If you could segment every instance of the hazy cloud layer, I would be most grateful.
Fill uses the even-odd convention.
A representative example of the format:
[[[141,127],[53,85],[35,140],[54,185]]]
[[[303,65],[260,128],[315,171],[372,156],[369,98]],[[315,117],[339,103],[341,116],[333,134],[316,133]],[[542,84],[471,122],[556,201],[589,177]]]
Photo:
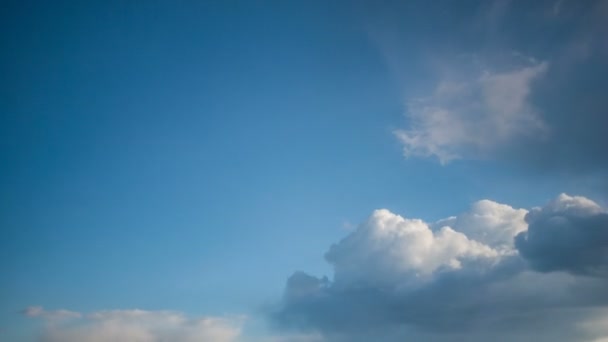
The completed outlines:
[[[50,321],[60,321],[75,318],[79,318],[83,316],[78,312],[71,311],[62,309],[58,310],[49,311],[40,306],[32,306],[23,310],[22,312],[25,316],[33,318],[36,317],[43,318]]]
[[[482,200],[474,203],[471,207],[470,210],[457,216],[452,217],[436,222],[433,227],[449,226],[462,233],[473,240],[478,241],[502,252],[508,252],[513,250],[513,237],[519,233],[527,229],[527,224],[524,218],[528,212],[526,209],[515,209],[508,205],[502,204],[488,200]]]
[[[608,227],[605,223],[605,210],[591,200],[562,194],[544,207],[524,210],[486,200],[475,203],[468,212],[431,224],[420,220],[404,218],[387,210],[376,210],[368,220],[327,252],[326,259],[334,268],[333,278],[320,278],[298,271],[288,279],[283,299],[271,316],[280,328],[322,333],[326,341],[401,341],[405,338],[442,341],[456,340],[543,341],[583,341],[608,337],[598,326],[608,311],[608,279],[605,274]]]
[[[237,318],[233,319],[214,317],[191,318],[179,312],[167,311],[121,310],[100,311],[87,314],[78,313],[65,310],[47,311],[40,307],[31,307],[24,310],[24,314],[30,317],[39,317],[45,319],[46,326],[41,336],[40,341],[57,342],[103,342],[107,341],[128,342],[188,341],[217,342],[231,342],[236,341],[241,329],[241,319]]]

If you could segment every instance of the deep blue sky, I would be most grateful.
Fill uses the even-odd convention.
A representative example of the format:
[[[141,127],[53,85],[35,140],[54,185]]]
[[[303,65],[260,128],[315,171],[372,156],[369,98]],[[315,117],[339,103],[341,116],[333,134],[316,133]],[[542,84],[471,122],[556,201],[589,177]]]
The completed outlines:
[[[332,274],[322,254],[376,208],[387,208],[407,216],[436,220],[465,210],[473,201],[488,198],[522,208],[542,204],[562,191],[593,195],[593,187],[582,180],[538,176],[544,172],[517,166],[507,160],[456,160],[444,166],[432,158],[405,158],[393,131],[409,125],[404,113],[408,99],[430,93],[440,77],[436,61],[444,57],[458,63],[460,57],[476,53],[502,68],[501,51],[514,50],[543,61],[559,49],[540,49],[518,24],[526,16],[508,21],[501,40],[485,45],[465,28],[469,14],[478,11],[475,3],[428,5],[413,3],[383,7],[359,2],[149,2],[145,4],[118,2],[4,2],[0,14],[2,52],[0,56],[0,233],[0,329],[23,319],[14,313],[32,305],[86,312],[113,308],[168,309],[195,315],[255,313],[266,303],[280,297],[286,277],[299,268],[317,274]],[[550,40],[566,39],[570,31],[556,25]],[[497,49],[513,43],[514,48]]]

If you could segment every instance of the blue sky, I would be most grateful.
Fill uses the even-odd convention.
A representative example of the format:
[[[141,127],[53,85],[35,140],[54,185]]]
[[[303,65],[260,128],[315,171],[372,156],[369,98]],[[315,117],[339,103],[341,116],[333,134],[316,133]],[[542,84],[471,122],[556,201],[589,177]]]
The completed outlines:
[[[1,12],[0,173],[2,199],[0,209],[0,333],[10,340],[94,340],[100,331],[91,317],[105,309],[120,320],[134,308],[149,314],[134,324],[148,334],[149,322],[165,322],[167,309],[184,317],[248,317],[217,328],[221,335],[170,325],[172,340],[247,341],[353,341],[347,325],[306,318],[320,316],[315,305],[296,306],[290,296],[300,278],[289,277],[300,270],[314,283],[325,274],[332,283],[322,290],[343,296],[341,279],[359,279],[341,260],[360,265],[367,278],[385,279],[359,258],[369,245],[363,242],[337,249],[335,261],[325,252],[344,237],[364,235],[392,215],[424,219],[439,240],[437,221],[460,213],[471,214],[449,226],[471,238],[480,223],[465,220],[499,212],[514,220],[512,234],[545,229],[551,213],[578,206],[571,229],[599,223],[597,241],[606,242],[607,160],[605,154],[607,47],[605,43],[607,2],[559,0],[532,4],[521,1],[409,2],[154,2],[143,4],[112,2],[7,2]],[[509,250],[529,262],[529,271],[540,276],[592,277],[602,284],[608,254],[601,242],[591,263],[585,256],[566,264],[544,262],[546,241],[518,243],[517,235],[509,236]],[[421,257],[430,260],[415,272],[432,272],[434,282],[444,281],[433,259],[449,246]],[[467,245],[465,254],[452,255],[443,266],[450,268],[468,258],[492,255]],[[482,199],[508,204],[509,209],[481,206],[481,214],[471,205]],[[523,217],[510,209],[544,207],[539,214]],[[392,341],[404,337],[368,335],[367,339]],[[294,312],[309,323],[302,326],[290,321]],[[417,250],[412,240],[404,241],[399,250]],[[237,337],[223,332],[242,325]],[[502,249],[478,238],[502,256]],[[418,324],[400,320],[399,329]],[[380,216],[371,214],[376,208],[389,210]],[[115,339],[131,340],[133,335],[115,335]],[[412,269],[399,269],[399,280]],[[606,307],[605,299],[596,299],[600,309]],[[569,249],[552,240],[554,249]],[[561,193],[585,197],[556,197]],[[563,340],[582,338],[573,333]],[[77,321],[64,326],[63,319]],[[594,337],[607,337],[605,330]]]

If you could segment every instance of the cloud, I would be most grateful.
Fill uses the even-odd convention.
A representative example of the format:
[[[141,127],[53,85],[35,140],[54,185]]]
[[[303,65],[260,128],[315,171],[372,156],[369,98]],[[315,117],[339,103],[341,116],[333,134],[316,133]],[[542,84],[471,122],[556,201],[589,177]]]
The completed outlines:
[[[470,239],[446,225],[433,232],[429,224],[417,219],[406,219],[387,210],[376,210],[367,221],[354,232],[338,243],[332,246],[326,255],[326,259],[334,266],[334,276],[336,284],[346,283],[350,284],[373,285],[391,284],[399,280],[393,277],[397,276],[400,278],[423,277],[432,273],[440,268],[457,269],[461,267],[462,262],[472,261],[491,262],[500,254],[495,249]]]
[[[542,133],[546,128],[535,108],[528,100],[533,82],[545,73],[549,63],[531,61],[529,65],[505,71],[486,70],[472,77],[457,81],[443,78],[429,97],[412,99],[407,104],[407,116],[410,122],[410,128],[395,131],[395,135],[403,145],[403,152],[406,157],[437,157],[442,164],[455,159],[470,157],[479,157],[489,153],[519,137]]]
[[[236,341],[241,329],[242,318],[224,318],[212,317],[190,318],[181,313],[172,311],[120,310],[98,311],[86,315],[65,310],[47,311],[40,307],[29,307],[22,312],[27,316],[43,318],[47,321],[47,325],[41,336],[42,341],[55,342],[96,342],[108,341],[127,342],[138,341],[142,342],[153,341],[182,341],[227,342]],[[55,319],[58,315],[63,318],[59,321]]]
[[[604,196],[608,188],[608,155],[605,151],[608,141],[605,129],[608,125],[608,98],[604,94],[608,86],[608,45],[605,38],[608,33],[608,2],[603,0],[577,1],[527,1],[474,1],[465,6],[428,5],[414,1],[407,4],[374,4],[373,37],[390,71],[400,81],[405,100],[406,125],[393,131],[407,158],[436,158],[443,164],[459,159],[492,160],[514,169],[570,182],[586,183],[592,194]],[[427,25],[420,25],[419,17],[428,18]],[[443,31],[436,27],[450,27]]]
[[[30,306],[23,310],[22,309],[22,314],[28,317],[39,317],[43,318],[47,320],[55,321],[66,320],[76,318],[80,318],[81,314],[77,312],[67,310],[63,310],[46,311],[43,307],[37,306]]]
[[[526,221],[530,224],[528,230],[519,234],[516,238],[516,245],[522,256],[529,261],[532,267],[540,272],[559,271],[565,271],[577,274],[604,276],[608,276],[608,213],[594,202],[582,197],[572,197],[562,193],[559,197],[543,208],[535,208],[526,217]]]
[[[590,341],[595,342],[608,342],[608,310],[597,310],[598,312],[592,318],[580,324],[582,330],[586,332],[591,336],[602,336],[604,337],[594,338]]]
[[[446,225],[452,227],[457,231],[461,232],[473,240],[478,241],[505,253],[513,250],[513,237],[519,233],[527,229],[527,225],[525,217],[529,210],[524,209],[516,209],[508,205],[502,204],[488,200],[481,200],[473,204],[469,211],[456,216],[441,220],[434,224],[435,227]]]
[[[316,333],[312,334],[305,334],[299,333],[297,334],[292,334],[276,336],[265,337],[259,342],[324,342],[325,338],[321,335]]]
[[[604,331],[596,328],[608,310],[608,278],[585,276],[607,262],[603,254],[593,252],[599,259],[581,257],[574,252],[575,269],[559,260],[556,267],[539,271],[526,251],[521,250],[520,236],[539,233],[541,242],[533,255],[552,259],[554,252],[543,243],[551,240],[552,232],[536,227],[556,217],[596,217],[605,211],[590,199],[561,195],[544,207],[525,210],[487,200],[474,203],[468,212],[433,223],[427,223],[421,220],[404,218],[387,210],[377,210],[353,232],[329,249],[325,257],[333,267],[333,278],[311,276],[303,272],[296,272],[288,280],[282,300],[270,314],[273,322],[281,329],[321,334],[326,341],[401,341],[407,339],[431,341],[467,340],[472,341],[585,341],[608,337]],[[586,236],[588,227],[587,220],[569,222],[568,229],[584,231],[578,233]],[[578,239],[592,250],[603,244],[587,239]],[[607,232],[607,227],[597,229]]]

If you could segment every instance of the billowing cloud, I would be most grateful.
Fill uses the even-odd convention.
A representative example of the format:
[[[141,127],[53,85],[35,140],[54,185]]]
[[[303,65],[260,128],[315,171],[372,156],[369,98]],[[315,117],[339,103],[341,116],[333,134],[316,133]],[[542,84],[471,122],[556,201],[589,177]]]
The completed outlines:
[[[563,194],[546,206],[534,209],[525,217],[529,224],[528,230],[519,234],[516,239],[516,245],[522,256],[529,261],[533,268],[541,272],[556,271],[566,271],[578,274],[608,276],[608,213],[595,203],[583,197],[573,197]]]
[[[470,210],[457,216],[438,221],[434,226],[438,227],[446,225],[452,227],[457,231],[464,233],[467,237],[485,244],[504,253],[513,250],[513,237],[519,233],[527,229],[527,224],[524,218],[528,212],[526,209],[516,209],[508,205],[502,204],[488,200],[482,200],[475,203],[471,206]]]
[[[459,269],[463,262],[474,261],[491,262],[498,257],[499,253],[491,247],[470,239],[465,235],[452,229],[448,226],[444,226],[435,231],[431,230],[430,225],[419,219],[406,219],[387,210],[376,210],[366,222],[339,243],[332,246],[325,257],[334,267],[334,279],[336,284],[351,284],[369,285],[392,284],[413,278],[428,276],[440,268]]]
[[[587,277],[590,271],[608,263],[603,253],[607,243],[587,238],[590,222],[602,221],[605,210],[587,198],[562,195],[544,207],[525,210],[487,200],[477,202],[466,213],[433,223],[401,217],[387,210],[377,210],[367,220],[345,238],[331,247],[325,257],[335,270],[332,278],[312,276],[298,271],[288,279],[283,299],[271,316],[280,328],[320,333],[326,341],[401,341],[405,339],[432,341],[466,340],[471,341],[495,340],[500,341],[588,341],[607,337],[604,331],[596,327],[608,310],[608,277]],[[577,254],[583,246],[565,247],[565,256],[556,260],[553,248],[566,243],[551,230],[556,217],[568,217],[566,228],[586,237],[574,241],[586,245],[592,253],[581,256]],[[607,233],[608,226],[595,226],[594,237]],[[537,258],[557,267],[538,269]],[[565,263],[571,250],[574,263]],[[525,245],[520,241],[527,235]]]
[[[178,341],[231,342],[236,340],[240,333],[242,318],[233,318],[235,319],[214,317],[190,318],[180,312],[167,311],[121,310],[98,311],[86,315],[65,310],[47,311],[40,307],[31,307],[24,310],[24,314],[30,317],[39,317],[47,320],[47,325],[41,336],[41,341],[56,342],[103,342],[108,341],[127,342]],[[62,320],[56,320],[59,315]]]
[[[437,157],[443,164],[454,159],[466,157],[478,157],[488,153],[522,136],[543,133],[545,127],[536,110],[529,100],[533,82],[545,73],[548,67],[547,62],[531,62],[529,65],[506,71],[485,70],[471,78],[457,81],[448,79],[441,80],[433,92],[429,97],[410,100],[407,106],[407,113],[410,128],[394,132],[403,145],[404,156]]]

